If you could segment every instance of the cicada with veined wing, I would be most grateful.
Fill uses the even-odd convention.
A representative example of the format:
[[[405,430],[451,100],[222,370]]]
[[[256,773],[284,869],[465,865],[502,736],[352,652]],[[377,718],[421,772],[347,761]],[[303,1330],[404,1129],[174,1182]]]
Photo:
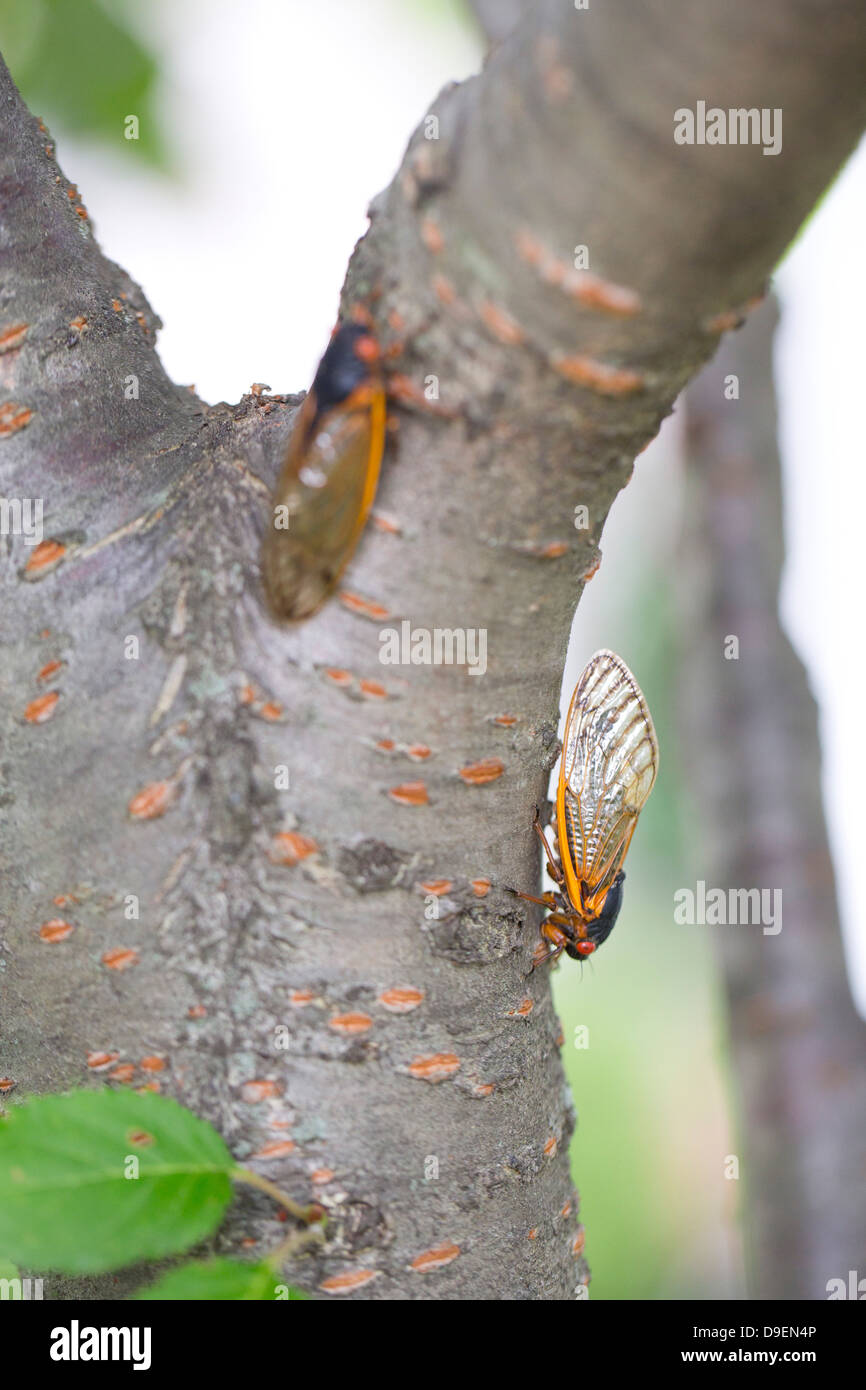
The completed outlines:
[[[550,909],[539,930],[549,949],[535,964],[555,959],[564,951],[574,959],[587,959],[611,934],[620,909],[625,875],[622,867],[641,811],[653,787],[659,764],[658,742],[647,703],[633,675],[620,657],[607,649],[593,655],[574,690],[565,725],[556,804],[557,855],[551,847],[536,815],[535,827],[545,848],[549,869],[559,889],[540,898],[521,893],[517,896]]]

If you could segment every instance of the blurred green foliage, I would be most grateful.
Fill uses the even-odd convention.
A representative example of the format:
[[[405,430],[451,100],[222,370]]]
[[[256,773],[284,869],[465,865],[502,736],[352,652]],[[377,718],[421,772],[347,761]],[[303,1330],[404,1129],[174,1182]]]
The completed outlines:
[[[478,32],[478,24],[467,0],[411,0],[411,7],[417,17],[426,23],[438,23],[441,27],[464,28],[475,34]],[[399,10],[404,15],[407,7],[406,0],[393,0],[395,12]]]
[[[50,127],[54,121],[66,131],[103,140],[116,148],[132,148],[152,165],[166,170],[169,162],[167,148],[156,117],[155,84],[158,74],[157,60],[128,23],[129,5],[118,3],[108,6],[97,0],[0,0],[0,49],[27,104]],[[136,141],[124,139],[124,123],[130,114],[139,117],[139,135]]]

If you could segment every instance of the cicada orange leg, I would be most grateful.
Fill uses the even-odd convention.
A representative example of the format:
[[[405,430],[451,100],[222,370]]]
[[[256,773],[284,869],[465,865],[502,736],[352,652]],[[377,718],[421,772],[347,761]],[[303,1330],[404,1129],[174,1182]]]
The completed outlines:
[[[572,923],[567,915],[560,910],[552,912],[540,925],[540,932],[543,939],[548,942],[552,943],[552,948],[545,955],[534,961],[529,973],[530,974],[538,967],[556,959],[576,941],[576,934]]]
[[[556,897],[553,892],[549,892],[540,897],[527,894],[519,890],[509,888],[508,891],[519,898],[526,901],[543,906],[552,912],[557,906]]]
[[[544,956],[533,963],[529,974],[539,965],[555,960],[576,938],[574,924],[565,910],[567,905],[560,894],[549,891],[539,897],[514,889],[508,890],[519,898],[546,908],[549,914],[540,924],[540,932],[543,939],[552,944],[552,949]],[[544,848],[547,864],[551,875],[558,886],[562,886],[565,880],[563,872],[555,857],[544,830],[541,826],[539,810],[536,805],[533,826]]]
[[[544,849],[550,873],[556,883],[561,886],[564,881],[564,874],[554,855],[544,830],[540,823],[540,817],[538,808],[536,805],[533,825]]]

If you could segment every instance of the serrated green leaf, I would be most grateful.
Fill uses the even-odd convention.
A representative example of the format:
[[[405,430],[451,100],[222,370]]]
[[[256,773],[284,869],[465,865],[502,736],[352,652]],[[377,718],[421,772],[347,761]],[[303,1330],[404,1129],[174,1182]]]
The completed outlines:
[[[284,1301],[306,1300],[308,1295],[284,1283],[266,1263],[249,1264],[222,1257],[206,1261],[192,1262],[168,1273],[155,1284],[134,1295],[134,1299],[141,1301]]]
[[[172,1100],[152,1093],[82,1090],[67,1094],[41,1097],[15,1107],[0,1124],[0,1248],[25,1267],[74,1273],[110,1270],[138,1260],[182,1252],[217,1228],[230,1198],[233,1160],[220,1135],[208,1124]]]

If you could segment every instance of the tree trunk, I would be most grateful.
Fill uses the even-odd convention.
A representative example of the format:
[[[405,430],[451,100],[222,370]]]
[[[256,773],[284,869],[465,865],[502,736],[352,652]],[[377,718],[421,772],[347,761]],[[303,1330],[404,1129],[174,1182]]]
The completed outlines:
[[[778,623],[778,594],[783,554],[781,488],[772,379],[772,344],[776,310],[768,303],[692,385],[686,395],[689,478],[685,509],[682,699],[693,803],[700,808],[704,842],[699,874],[709,887],[766,889],[780,895],[779,932],[746,925],[711,928],[718,945],[729,1001],[731,1044],[740,1105],[742,1202],[751,1288],[758,1298],[826,1299],[828,1282],[861,1265],[866,1222],[863,1116],[866,1105],[866,1027],[854,1009],[847,981],[821,797],[821,771],[816,709],[802,665]],[[724,382],[734,375],[739,383],[740,399],[725,399]],[[739,642],[738,658],[725,660],[725,645],[733,635]]]
[[[162,1087],[217,1124],[241,1160],[290,1127],[296,1150],[266,1172],[303,1201],[314,1191],[331,1213],[328,1245],[291,1272],[304,1287],[353,1287],[360,1298],[568,1299],[587,1279],[566,1151],[572,1123],[546,976],[527,974],[538,922],[502,891],[505,883],[531,890],[539,869],[531,817],[555,758],[559,684],[575,602],[595,567],[606,510],[681,389],[750,299],[863,128],[866,15],[855,5],[770,0],[695,11],[683,0],[641,6],[541,4],[494,52],[480,77],[443,92],[417,133],[351,264],[344,303],[369,302],[381,334],[406,337],[401,369],[419,385],[436,376],[450,418],[404,411],[376,501],[390,529],[370,528],[345,585],[353,595],[297,629],[282,630],[264,610],[258,571],[259,541],[295,401],[245,397],[239,406],[207,406],[168,381],[153,350],[157,322],[140,291],[100,251],[41,130],[3,73],[0,115],[3,289],[0,467],[7,496],[44,498],[48,549],[7,541],[2,587],[4,1068],[23,1094],[88,1083],[94,1054],[165,1057]],[[756,146],[677,146],[672,113],[720,91],[729,105],[784,108],[784,154],[766,159]],[[414,628],[485,629],[488,671],[474,678],[465,666],[382,666],[378,631],[405,618]],[[272,1247],[279,1231],[271,1203],[243,1195],[220,1240],[229,1249],[248,1236]],[[137,1275],[116,1282],[46,1280],[46,1294],[122,1292]],[[289,857],[285,831],[309,837],[319,849],[291,867]],[[75,930],[49,945],[38,927],[59,914]],[[504,765],[494,781],[465,770],[488,758]],[[418,1007],[401,1014],[395,989],[417,990]],[[574,247],[589,248],[590,276],[573,271]],[[589,530],[574,530],[575,506],[588,507]]]

